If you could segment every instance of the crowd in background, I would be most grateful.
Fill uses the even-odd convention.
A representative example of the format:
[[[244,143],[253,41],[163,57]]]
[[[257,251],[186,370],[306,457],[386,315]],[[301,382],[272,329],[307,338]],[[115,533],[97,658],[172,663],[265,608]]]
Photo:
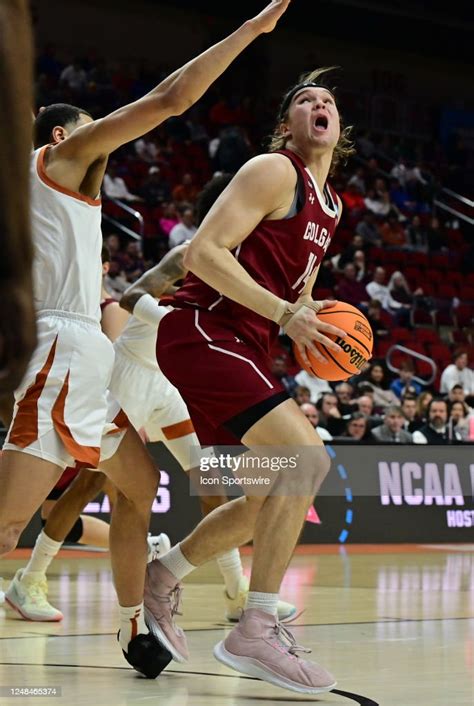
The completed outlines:
[[[374,333],[374,358],[363,374],[343,383],[331,384],[310,376],[296,366],[288,340],[282,337],[273,354],[273,369],[324,440],[407,443],[460,443],[474,439],[474,372],[470,366],[474,353],[474,238],[457,218],[434,211],[433,201],[449,159],[439,144],[361,131],[354,135],[358,155],[336,172],[331,182],[345,204],[341,223],[323,264],[314,293],[315,298],[337,298],[357,306],[366,314]],[[105,286],[118,300],[125,288],[174,246],[192,237],[197,230],[196,201],[203,186],[215,173],[235,173],[248,158],[262,150],[262,140],[273,127],[249,97],[211,90],[206,98],[183,116],[173,119],[112,155],[103,184],[104,234],[112,259]],[[83,107],[97,117],[151,90],[157,82],[156,73],[142,67],[114,66],[95,54],[62,63],[52,46],[40,53],[37,63],[36,106],[65,101]],[[419,356],[395,351],[386,364],[386,357],[393,343],[401,343]],[[143,216],[143,237],[133,238],[129,231],[138,232],[135,212]],[[420,355],[435,361],[434,370]]]

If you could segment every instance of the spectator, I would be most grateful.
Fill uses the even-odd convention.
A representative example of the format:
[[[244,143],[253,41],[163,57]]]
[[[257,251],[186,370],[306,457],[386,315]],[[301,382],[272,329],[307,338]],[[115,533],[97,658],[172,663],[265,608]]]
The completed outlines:
[[[397,396],[400,399],[409,394],[416,396],[421,393],[422,389],[420,384],[413,380],[414,374],[414,366],[410,360],[406,360],[400,364],[399,377],[391,383],[390,388]]]
[[[463,404],[467,404],[466,399],[466,395],[463,386],[460,384],[455,384],[451,389],[448,396],[450,403],[461,401]],[[469,414],[474,413],[474,411],[468,404]]]
[[[157,207],[169,202],[171,195],[170,185],[162,177],[160,168],[157,166],[151,166],[148,171],[148,175],[142,185],[140,192],[146,204],[151,207]]]
[[[416,252],[428,253],[429,248],[428,236],[426,228],[422,224],[421,219],[419,215],[414,215],[410,224],[407,229],[408,243],[408,247]]]
[[[194,223],[194,213],[192,208],[186,208],[182,213],[180,222],[171,229],[169,236],[169,247],[172,248],[188,240],[191,240],[197,231],[197,229]]]
[[[391,276],[388,285],[389,294],[391,298],[390,307],[395,310],[401,307],[411,308],[415,301],[424,306],[428,306],[428,302],[423,297],[423,290],[420,286],[412,292],[404,275],[400,271],[396,271]]]
[[[374,406],[375,410],[384,413],[385,409],[390,406],[396,406],[398,403],[398,398],[392,390],[388,389],[387,376],[386,371],[381,363],[375,362],[371,364],[366,380],[366,381],[371,387],[373,391]]]
[[[199,193],[199,188],[193,184],[193,176],[189,173],[185,173],[180,184],[175,187],[172,192],[172,199],[179,204],[183,202],[190,203],[194,203]]]
[[[389,313],[384,311],[380,302],[376,299],[370,299],[367,312],[367,318],[370,324],[374,338],[374,346],[376,346],[381,339],[386,340],[390,334],[391,322]]]
[[[153,138],[152,133],[148,133],[134,142],[135,151],[138,157],[145,162],[154,164],[158,159],[160,152]]]
[[[404,228],[395,215],[388,215],[388,221],[383,224],[380,229],[380,232],[383,243],[388,247],[398,249],[403,249],[407,244],[407,236]]]
[[[345,423],[339,411],[337,396],[333,393],[324,393],[317,403],[316,406],[320,413],[320,425],[327,429],[333,436],[341,435],[345,427]]]
[[[374,402],[373,397],[369,394],[364,394],[357,399],[357,403],[358,411],[363,413],[367,419],[369,428],[371,429],[379,425],[383,422],[383,417],[374,414]]]
[[[328,430],[320,426],[319,425],[319,412],[315,405],[310,403],[303,403],[300,407],[301,410],[305,415],[318,433],[320,437],[323,441],[330,441],[334,438],[332,436],[328,431]]]
[[[366,263],[366,258],[364,250],[357,250],[354,254],[353,263],[356,269],[356,277],[357,281],[361,282],[365,282],[367,274]]]
[[[341,253],[337,260],[337,269],[342,270],[346,264],[353,261],[354,256],[357,251],[361,250],[364,246],[363,237],[357,234],[353,236],[351,243],[341,252]]]
[[[66,87],[77,96],[81,96],[86,89],[87,85],[87,76],[85,71],[82,67],[80,59],[76,58],[71,64],[65,67],[61,73],[59,81],[61,87]]]
[[[271,371],[275,376],[283,385],[290,396],[294,396],[297,385],[295,378],[288,374],[287,363],[283,356],[276,356],[272,362]]]
[[[344,268],[343,275],[338,284],[337,289],[338,298],[355,306],[367,306],[369,302],[369,298],[364,284],[356,279],[357,273],[355,265],[352,263],[347,263]]]
[[[367,189],[367,193],[364,200],[365,208],[369,210],[378,216],[388,216],[391,210],[391,205],[388,192],[386,192],[382,197],[378,196],[374,188]]]
[[[363,167],[358,167],[355,172],[350,178],[347,185],[354,185],[357,189],[360,194],[364,195],[366,190],[365,176],[365,172]]]
[[[474,395],[474,371],[468,365],[468,356],[466,352],[462,350],[457,350],[453,357],[453,363],[447,366],[442,373],[440,383],[440,390],[441,394],[448,394],[456,384],[462,385],[465,395],[470,396]]]
[[[109,266],[108,272],[104,277],[104,287],[111,293],[113,297],[119,300],[124,292],[130,285],[121,269],[119,264],[117,261],[111,260]]]
[[[423,425],[427,420],[427,413],[428,407],[433,398],[433,394],[427,390],[421,393],[418,397],[416,403],[416,409],[417,407],[416,416],[417,420],[421,421]]]
[[[417,408],[416,397],[409,395],[405,395],[402,399],[401,407],[405,418],[405,429],[411,433],[423,426],[423,421],[417,418]]]
[[[142,255],[138,241],[130,241],[127,245],[125,251],[124,265],[123,268],[128,282],[131,283],[140,277],[146,269],[146,265]]]
[[[310,391],[310,399],[311,403],[316,404],[324,392],[333,392],[328,382],[326,381],[311,375],[306,370],[301,370],[295,377],[296,383],[300,386],[307,387]]]
[[[394,405],[386,408],[383,424],[372,430],[373,435],[377,441],[384,442],[408,444],[413,442],[411,433],[404,429],[406,419],[405,418],[401,407]]]
[[[454,401],[449,404],[449,424],[451,424],[453,430],[459,434],[460,438],[464,441],[469,440],[470,409],[466,403],[461,401]]]
[[[351,415],[346,424],[346,428],[341,436],[347,439],[351,439],[355,442],[364,443],[373,443],[375,440],[373,434],[370,430],[367,417],[361,412],[355,410]]]
[[[406,175],[407,169],[404,157],[400,157],[397,162],[392,168],[390,172],[390,176],[394,179],[399,181],[401,185],[405,185],[406,181]]]
[[[133,194],[129,191],[125,182],[122,178],[117,175],[117,166],[114,162],[110,163],[104,176],[103,185],[103,189],[105,194],[108,198],[121,200],[131,202],[142,202],[143,200],[140,196]]]
[[[306,403],[311,403],[311,394],[309,388],[305,386],[298,385],[294,391],[294,398],[299,407],[300,406]]]
[[[390,196],[391,201],[400,212],[405,213],[409,212],[411,213],[415,211],[417,206],[416,202],[407,190],[398,180],[395,179],[391,181]]]
[[[380,266],[377,266],[374,271],[373,280],[366,285],[367,292],[371,299],[378,300],[384,309],[389,310],[389,296],[388,287],[385,283],[386,272],[384,268]]]
[[[369,245],[374,246],[380,246],[381,242],[380,232],[377,226],[375,213],[371,210],[365,210],[361,219],[356,227],[356,234],[361,235],[365,246]]]
[[[178,213],[175,205],[173,201],[163,204],[163,215],[159,219],[159,224],[162,231],[164,235],[169,236],[172,229],[180,222]]]
[[[351,183],[349,182],[344,191],[340,194],[345,208],[352,217],[357,218],[365,211],[365,205],[364,198],[355,183]]]
[[[427,235],[429,246],[429,251],[436,252],[447,248],[447,239],[445,234],[437,217],[432,217],[431,220],[430,225],[427,230]]]
[[[356,403],[353,399],[353,395],[354,391],[352,385],[347,382],[339,382],[335,387],[335,393],[337,397],[338,401],[338,409],[342,416],[350,414],[354,411]]]
[[[461,441],[460,433],[448,426],[448,403],[443,399],[439,399],[433,398],[428,406],[427,412],[428,422],[418,430],[413,433],[413,442],[417,444],[447,444],[453,441]]]

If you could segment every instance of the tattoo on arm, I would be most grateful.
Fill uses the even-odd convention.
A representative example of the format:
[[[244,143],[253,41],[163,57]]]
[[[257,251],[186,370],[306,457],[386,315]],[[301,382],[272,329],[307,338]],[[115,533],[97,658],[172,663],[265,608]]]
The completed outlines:
[[[169,288],[177,281],[183,278],[186,272],[183,262],[185,250],[181,245],[171,251],[154,267],[145,273],[130,287],[125,291],[120,302],[121,306],[131,313],[138,300],[145,294],[149,294],[157,298],[168,292]]]

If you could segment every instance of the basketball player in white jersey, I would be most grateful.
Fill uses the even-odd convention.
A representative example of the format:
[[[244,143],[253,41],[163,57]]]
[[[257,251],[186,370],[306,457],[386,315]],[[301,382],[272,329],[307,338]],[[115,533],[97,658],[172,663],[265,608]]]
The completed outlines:
[[[109,389],[120,403],[136,430],[143,429],[149,441],[162,441],[179,462],[184,471],[190,471],[192,455],[199,443],[185,404],[176,388],[170,383],[159,369],[156,359],[156,328],[131,316],[103,290],[102,295],[102,327],[104,331],[104,312],[110,311],[107,327],[108,337],[114,340],[114,333],[123,328],[124,317],[128,319],[124,329],[115,341],[115,362]],[[7,601],[22,617],[36,621],[61,621],[64,615],[46,600],[47,587],[46,571],[64,540],[76,541],[77,533],[83,530],[82,508],[99,493],[103,486],[103,475],[83,469],[51,511],[46,525],[38,539],[27,567],[19,571],[6,594]],[[240,618],[248,593],[248,580],[244,575],[238,548],[223,553],[216,559],[225,583],[226,619],[235,622]],[[176,247],[129,289],[124,297],[124,304],[129,309],[128,302],[142,286],[151,287],[156,298],[168,291],[174,283],[184,277],[183,257],[188,243]],[[211,179],[202,192],[197,207],[200,222],[216,199],[231,179],[231,174]],[[147,538],[153,558],[160,558],[169,548],[169,539],[163,533]],[[228,499],[223,496],[200,498],[204,516]],[[279,600],[278,615],[281,620],[290,618],[296,611],[295,605]],[[18,577],[26,574],[31,592],[18,587]],[[104,539],[100,546],[108,547],[108,525],[102,522]]]
[[[85,111],[60,104],[44,109],[35,122],[35,150],[31,158],[32,231],[35,250],[34,277],[39,342],[24,378],[16,393],[15,413],[4,448],[0,472],[0,555],[13,550],[23,529],[67,466],[77,462],[93,468],[100,465],[119,490],[112,518],[110,542],[114,580],[120,606],[120,644],[127,661],[148,677],[156,677],[171,658],[148,632],[143,615],[143,589],[147,556],[146,539],[151,506],[158,486],[158,475],[143,444],[115,402],[108,400],[106,392],[112,369],[114,355],[112,345],[100,330],[99,315],[101,272],[100,189],[110,152],[150,131],[170,116],[183,113],[258,35],[272,31],[290,0],[273,0],[259,15],[243,24],[237,31],[165,79],[146,96],[95,122]]]

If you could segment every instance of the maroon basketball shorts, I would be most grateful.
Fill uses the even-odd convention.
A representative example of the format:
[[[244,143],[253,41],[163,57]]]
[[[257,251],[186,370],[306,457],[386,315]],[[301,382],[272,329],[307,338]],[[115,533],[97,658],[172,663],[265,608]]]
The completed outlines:
[[[255,423],[271,410],[289,397],[281,382],[271,373],[262,353],[240,340],[237,333],[226,326],[222,319],[211,312],[194,309],[174,309],[164,316],[159,325],[157,340],[157,357],[158,363],[165,376],[177,387],[187,406],[201,445],[224,444],[236,444]]]

